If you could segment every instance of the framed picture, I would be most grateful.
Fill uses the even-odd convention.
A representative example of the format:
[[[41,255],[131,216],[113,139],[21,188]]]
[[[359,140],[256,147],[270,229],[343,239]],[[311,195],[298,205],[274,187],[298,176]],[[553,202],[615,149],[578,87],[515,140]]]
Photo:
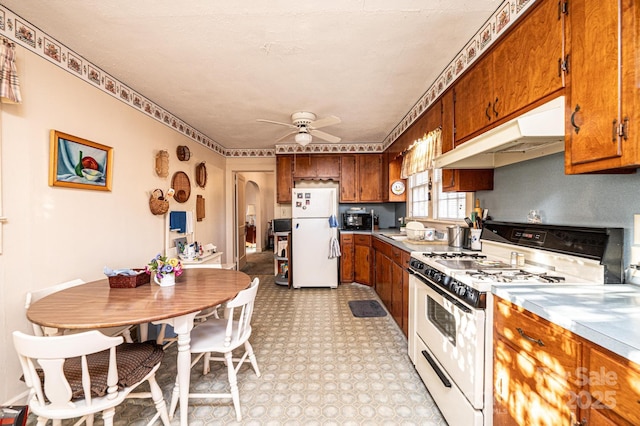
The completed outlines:
[[[49,185],[94,190],[111,191],[113,159],[113,148],[51,129],[50,138],[50,154]]]

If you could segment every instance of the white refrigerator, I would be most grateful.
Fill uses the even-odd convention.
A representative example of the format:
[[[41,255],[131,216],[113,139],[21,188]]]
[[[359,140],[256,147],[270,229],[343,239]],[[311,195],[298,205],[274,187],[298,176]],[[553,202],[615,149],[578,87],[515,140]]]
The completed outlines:
[[[332,257],[331,250],[332,240],[337,238],[337,227],[330,227],[330,216],[337,216],[337,192],[335,188],[295,188],[292,192],[292,249],[291,256],[292,284],[294,288],[311,287],[321,287],[338,288],[338,257]]]

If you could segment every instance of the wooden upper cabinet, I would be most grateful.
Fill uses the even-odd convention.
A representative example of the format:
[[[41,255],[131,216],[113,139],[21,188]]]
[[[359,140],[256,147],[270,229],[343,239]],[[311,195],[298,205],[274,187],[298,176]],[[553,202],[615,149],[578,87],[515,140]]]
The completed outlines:
[[[278,155],[276,158],[276,169],[277,191],[277,203],[291,203],[293,182],[293,178],[292,174],[293,168],[293,156],[289,155]]]
[[[557,96],[563,88],[562,53],[564,38],[563,21],[559,13],[557,0],[540,0],[500,41],[454,84],[455,144],[461,143],[538,105],[540,101]]]
[[[493,64],[491,56],[479,60],[470,70],[466,72],[454,86],[454,104],[455,138],[456,143],[462,139],[464,139],[495,121],[494,112],[492,108],[494,98],[493,93]]]
[[[341,157],[340,196],[340,202],[352,203],[365,202],[382,202],[388,200],[388,194],[386,191],[388,179],[388,165],[386,160],[386,155],[380,154],[355,154],[351,155],[345,155]]]
[[[340,179],[340,155],[297,155],[294,157],[293,176],[294,179]]]
[[[381,202],[388,198],[388,193],[383,193],[383,188],[386,188],[385,180],[388,180],[388,168],[384,161],[384,154],[362,154],[358,156],[358,180],[359,192],[358,197],[360,202]]]
[[[494,93],[498,100],[494,99],[494,106],[501,117],[516,113],[563,88],[563,74],[562,70],[564,34],[563,20],[559,10],[558,0],[541,0],[532,9],[525,18],[512,29],[502,42],[498,43],[491,55],[494,63]]]
[[[494,169],[442,169],[442,192],[470,192],[484,190],[493,190],[494,180]]]
[[[356,155],[345,155],[341,157],[341,162],[340,169],[341,167],[340,190],[340,202],[357,202],[357,164]]]
[[[568,17],[571,39],[570,44],[569,95],[567,99],[567,113],[565,147],[565,172],[569,174],[622,170],[628,168],[633,170],[640,165],[640,153],[638,131],[638,121],[640,117],[640,68],[637,63],[640,59],[640,34],[638,28],[640,24],[640,6],[637,0],[628,0],[616,1],[579,0],[571,2]]]
[[[451,89],[446,91],[441,99],[442,111],[442,118],[441,123],[442,129],[442,133],[441,137],[442,141],[442,153],[448,152],[454,148],[454,91]]]

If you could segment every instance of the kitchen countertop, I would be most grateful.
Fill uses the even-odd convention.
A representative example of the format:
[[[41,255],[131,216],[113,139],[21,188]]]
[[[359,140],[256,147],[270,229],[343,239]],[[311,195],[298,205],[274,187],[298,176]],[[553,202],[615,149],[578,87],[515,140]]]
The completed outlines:
[[[492,287],[492,293],[574,333],[640,365],[640,286],[629,284],[601,285],[548,285],[506,286],[497,284]]]
[[[403,233],[401,234],[398,228],[389,228],[371,231],[345,230],[340,230],[340,233],[351,234],[358,234],[371,235],[380,239],[381,240],[399,248],[405,251],[414,252],[424,252],[445,251],[449,252],[462,251],[462,248],[451,247],[447,244],[446,240],[429,244],[413,244],[409,241],[405,239],[396,240],[390,236],[407,236]]]

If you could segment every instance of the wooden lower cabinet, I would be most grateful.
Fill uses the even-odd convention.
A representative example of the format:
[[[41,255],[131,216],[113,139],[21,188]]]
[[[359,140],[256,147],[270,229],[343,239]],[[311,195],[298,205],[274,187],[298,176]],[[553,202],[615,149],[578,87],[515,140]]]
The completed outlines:
[[[340,233],[340,248],[341,252],[340,263],[340,283],[350,283],[354,281],[354,268],[355,264],[354,261],[355,257],[354,240],[354,234],[344,234]]]
[[[354,248],[354,278],[355,282],[371,286],[372,285],[373,265],[373,259],[372,250],[369,243],[368,245],[360,244],[356,241]]]
[[[553,324],[497,297],[494,304],[494,425],[504,426],[509,425],[573,425],[579,417],[576,399],[580,392],[580,387],[576,383],[576,378],[581,362],[581,343],[563,328]]]
[[[373,243],[373,248],[375,255],[375,274],[374,279],[376,292],[385,306],[405,335],[408,335],[408,284],[409,276],[407,268],[409,262],[410,254],[395,246],[374,238]]]
[[[494,305],[494,404],[493,415],[494,425],[568,425],[623,426],[640,425],[640,366],[602,347],[504,300],[496,297]]]

